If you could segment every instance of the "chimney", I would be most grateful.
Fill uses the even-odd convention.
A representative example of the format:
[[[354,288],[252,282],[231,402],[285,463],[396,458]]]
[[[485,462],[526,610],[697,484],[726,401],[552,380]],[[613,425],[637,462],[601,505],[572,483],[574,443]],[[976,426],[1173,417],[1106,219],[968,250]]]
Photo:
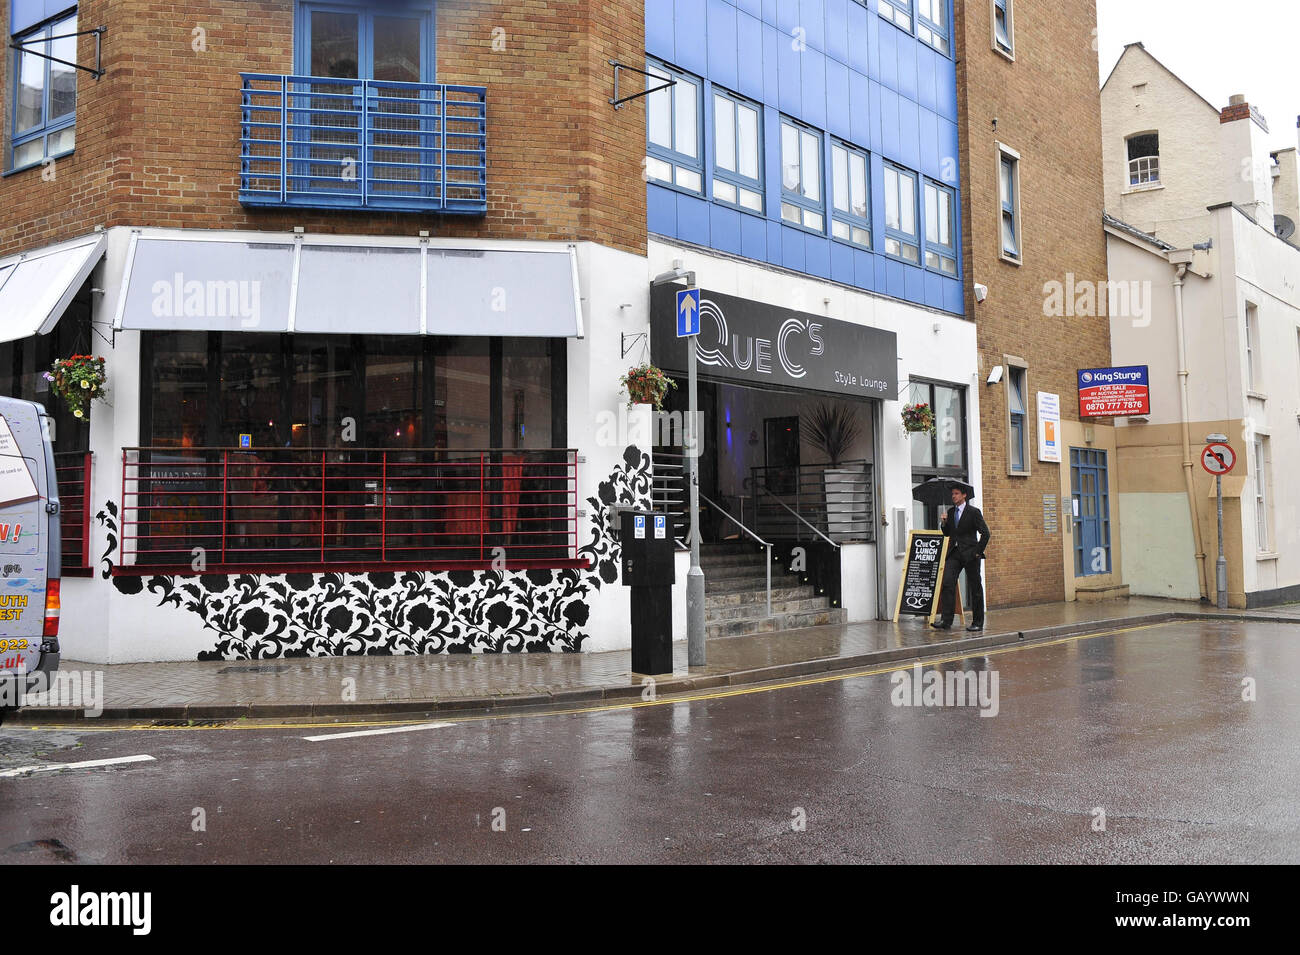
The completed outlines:
[[[1234,93],[1220,115],[1220,145],[1221,167],[1228,193],[1228,199],[1243,209],[1262,226],[1273,232],[1273,160],[1266,143],[1268,128],[1263,115],[1248,103],[1244,95]]]

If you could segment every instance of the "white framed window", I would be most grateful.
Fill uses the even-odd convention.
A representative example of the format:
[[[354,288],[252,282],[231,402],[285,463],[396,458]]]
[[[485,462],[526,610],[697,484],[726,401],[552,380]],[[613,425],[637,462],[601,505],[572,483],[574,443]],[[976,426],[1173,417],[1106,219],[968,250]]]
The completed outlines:
[[[999,144],[998,151],[999,169],[1000,221],[1001,251],[1002,258],[1018,264],[1022,258],[1022,241],[1019,210],[1020,195],[1019,154]]]
[[[950,52],[948,5],[950,0],[917,0],[916,11],[916,32],[919,39],[945,55]]]
[[[892,22],[899,27],[910,34],[912,30],[912,0],[877,0],[877,9],[882,17]]]
[[[646,178],[696,193],[703,192],[703,171],[699,132],[702,95],[702,84],[698,79],[661,63],[649,62],[646,68],[651,75],[645,79],[649,88],[662,87],[647,95],[647,141]],[[667,81],[673,81],[674,85],[664,87]]]
[[[1014,59],[1014,23],[1013,0],[991,0],[992,40],[993,49],[1009,58]]]
[[[1126,140],[1126,148],[1128,160],[1128,184],[1129,188],[1160,185],[1159,153],[1159,132],[1145,132],[1129,136]]]
[[[832,140],[832,233],[835,238],[867,249],[871,249],[869,158],[866,152],[841,142]]]
[[[1256,435],[1252,447],[1255,478],[1255,506],[1257,549],[1259,553],[1273,553],[1271,499],[1271,451],[1268,437]]]
[[[781,219],[821,233],[825,231],[824,223],[825,205],[821,184],[822,167],[821,148],[822,135],[816,131],[782,116],[781,125],[782,197]]]
[[[927,268],[952,276],[957,275],[957,263],[955,241],[955,214],[956,200],[954,191],[927,179],[924,183],[924,214],[926,241],[925,246],[925,264]]]
[[[1258,393],[1262,388],[1260,369],[1258,308],[1254,303],[1246,302],[1245,309],[1244,334],[1246,357],[1246,391]]]
[[[1022,359],[1011,356],[1004,356],[1006,372],[1004,379],[1006,385],[1007,405],[1008,471],[1010,475],[1025,475],[1030,473],[1030,461],[1029,434],[1027,365]]]
[[[919,264],[919,234],[916,211],[917,178],[915,173],[887,162],[883,166],[885,209],[885,253],[913,264]]]
[[[714,153],[713,196],[715,200],[760,213],[764,210],[763,197],[761,111],[757,105],[715,87],[713,97],[714,129]]]

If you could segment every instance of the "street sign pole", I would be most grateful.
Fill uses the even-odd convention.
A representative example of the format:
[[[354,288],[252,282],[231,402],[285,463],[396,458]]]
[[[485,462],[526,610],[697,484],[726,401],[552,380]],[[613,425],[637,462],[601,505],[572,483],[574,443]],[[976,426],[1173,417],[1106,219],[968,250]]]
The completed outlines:
[[[1218,609],[1226,610],[1228,606],[1227,599],[1227,575],[1226,560],[1224,555],[1222,475],[1216,473],[1217,522],[1218,526],[1218,555],[1216,565],[1217,603]]]
[[[691,552],[687,586],[687,613],[688,665],[692,667],[706,666],[705,595],[705,579],[700,563],[699,494],[698,466],[699,442],[702,437],[696,430],[698,415],[697,371],[697,335],[691,335],[689,341],[688,378],[688,419],[685,432],[690,438],[686,449],[686,467],[689,485],[689,507],[690,511],[689,532]]]

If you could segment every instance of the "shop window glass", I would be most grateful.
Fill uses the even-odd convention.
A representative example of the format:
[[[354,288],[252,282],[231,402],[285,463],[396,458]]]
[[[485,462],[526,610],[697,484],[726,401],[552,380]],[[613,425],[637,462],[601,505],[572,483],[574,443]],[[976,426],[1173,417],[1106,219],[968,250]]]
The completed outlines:
[[[512,338],[503,340],[501,384],[503,417],[504,447],[531,449],[552,447],[552,414],[551,341],[547,339]]]

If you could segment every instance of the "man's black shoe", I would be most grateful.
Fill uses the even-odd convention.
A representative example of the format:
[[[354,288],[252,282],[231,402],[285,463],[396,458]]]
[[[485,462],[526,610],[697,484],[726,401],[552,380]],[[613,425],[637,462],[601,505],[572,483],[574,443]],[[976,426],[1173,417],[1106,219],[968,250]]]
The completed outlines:
[[[946,630],[951,629],[952,623],[931,622],[931,627],[935,629]]]
[[[975,623],[965,628],[969,631],[982,631],[984,627],[983,623]]]

